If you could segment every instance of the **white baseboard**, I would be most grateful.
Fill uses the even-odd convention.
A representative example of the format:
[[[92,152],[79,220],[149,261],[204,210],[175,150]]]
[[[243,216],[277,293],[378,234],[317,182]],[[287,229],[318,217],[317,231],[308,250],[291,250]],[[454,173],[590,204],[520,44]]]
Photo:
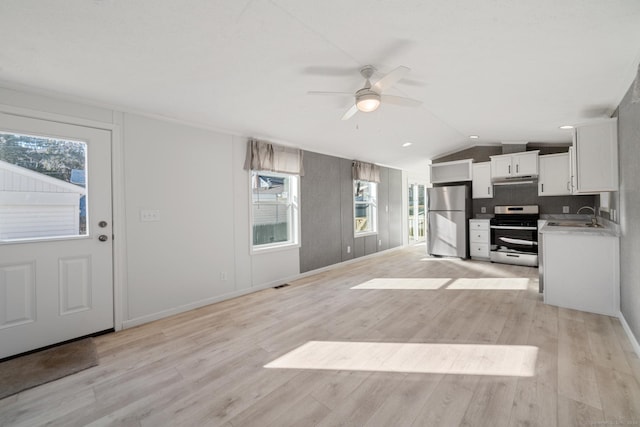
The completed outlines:
[[[640,344],[635,336],[623,315],[621,311],[618,316],[618,317],[629,340],[637,356],[640,357]]]
[[[124,321],[122,325],[122,329],[125,329],[140,325],[181,313],[216,303],[241,296],[273,287],[274,285],[270,283],[256,286],[250,288],[232,292],[183,305],[147,315]]]
[[[324,267],[302,273],[294,277],[288,279],[287,281],[292,281],[303,278],[313,275],[325,272],[348,265],[353,263],[383,255],[395,251],[402,249],[406,247],[401,245],[396,247],[377,252],[367,255],[359,257],[344,261]]]
[[[362,260],[375,257],[386,253],[404,248],[404,246],[400,246],[364,256],[345,261],[335,264],[273,281],[248,288],[201,300],[147,315],[128,320],[122,322],[122,329],[125,329],[140,325],[181,313],[208,305],[234,298],[277,286],[316,274],[332,270]]]

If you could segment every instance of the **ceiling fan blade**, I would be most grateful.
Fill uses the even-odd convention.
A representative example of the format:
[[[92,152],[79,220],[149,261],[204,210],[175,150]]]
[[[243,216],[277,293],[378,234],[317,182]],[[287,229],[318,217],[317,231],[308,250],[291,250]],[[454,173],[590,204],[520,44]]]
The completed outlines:
[[[353,115],[355,115],[358,110],[357,106],[355,104],[343,115],[342,120],[346,120],[350,119]]]
[[[307,94],[310,95],[316,95],[337,96],[346,96],[353,97],[354,95],[353,93],[343,92],[338,92],[318,91],[308,91]]]
[[[391,104],[403,106],[416,107],[422,104],[422,101],[414,99],[397,96],[391,95],[381,95],[381,102],[387,104]]]
[[[384,76],[373,85],[373,89],[380,93],[384,91],[392,86],[406,75],[410,70],[408,67],[403,66],[399,66]]]

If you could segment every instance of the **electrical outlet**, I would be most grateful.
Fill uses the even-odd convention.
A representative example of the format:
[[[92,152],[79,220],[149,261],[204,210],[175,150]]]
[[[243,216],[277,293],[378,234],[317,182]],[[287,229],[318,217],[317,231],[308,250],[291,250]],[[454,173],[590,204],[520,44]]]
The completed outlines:
[[[570,210],[569,206],[564,206],[562,207],[562,211],[564,214],[568,214],[570,211]]]
[[[481,207],[481,213],[486,213],[486,207]]]
[[[348,254],[351,253],[351,246],[347,246],[347,252]]]
[[[158,210],[140,210],[140,221],[143,222],[149,222],[160,221],[160,211]]]
[[[220,272],[220,280],[222,281],[226,281],[227,279],[227,272]]]
[[[382,240],[380,238],[379,242],[379,246],[383,245],[382,244]]]

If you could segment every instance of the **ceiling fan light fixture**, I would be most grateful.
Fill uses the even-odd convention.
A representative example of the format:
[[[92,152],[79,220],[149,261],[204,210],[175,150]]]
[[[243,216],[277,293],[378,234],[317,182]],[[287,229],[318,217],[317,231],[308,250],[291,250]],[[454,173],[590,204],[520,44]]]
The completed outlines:
[[[356,105],[359,111],[366,112],[373,112],[379,107],[380,103],[380,95],[374,91],[368,90],[366,92],[360,93],[356,95]]]

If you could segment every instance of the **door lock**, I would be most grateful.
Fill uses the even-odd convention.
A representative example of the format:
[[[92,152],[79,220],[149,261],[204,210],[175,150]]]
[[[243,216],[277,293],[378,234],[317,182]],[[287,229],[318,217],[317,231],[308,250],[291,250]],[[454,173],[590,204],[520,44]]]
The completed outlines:
[[[100,228],[104,228],[107,227],[108,223],[105,221],[100,221],[98,224],[98,225]]]

